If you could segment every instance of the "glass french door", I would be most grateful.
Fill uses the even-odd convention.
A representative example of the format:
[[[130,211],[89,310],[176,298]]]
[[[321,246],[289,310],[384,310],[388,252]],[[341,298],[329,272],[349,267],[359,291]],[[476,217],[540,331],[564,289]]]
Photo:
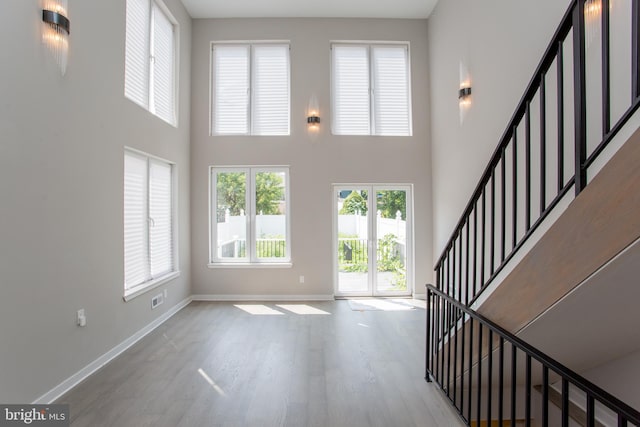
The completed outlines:
[[[410,264],[412,243],[411,186],[407,185],[335,185],[333,189],[334,227],[334,279],[336,296],[401,296],[412,295],[412,269]]]

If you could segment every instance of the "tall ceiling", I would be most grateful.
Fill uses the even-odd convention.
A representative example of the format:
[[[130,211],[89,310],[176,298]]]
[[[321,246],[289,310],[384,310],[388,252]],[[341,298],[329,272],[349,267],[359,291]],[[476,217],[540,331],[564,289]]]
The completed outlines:
[[[426,18],[430,15],[438,0],[326,0],[319,1],[306,0],[181,0],[192,18],[273,18],[302,17],[317,18],[321,17],[338,18],[406,18],[421,19]]]

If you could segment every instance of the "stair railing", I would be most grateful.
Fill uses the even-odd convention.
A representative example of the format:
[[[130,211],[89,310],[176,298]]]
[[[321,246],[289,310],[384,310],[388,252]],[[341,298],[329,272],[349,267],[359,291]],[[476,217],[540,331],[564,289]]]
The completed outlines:
[[[467,305],[471,305],[503,269],[558,203],[573,188],[576,197],[587,185],[589,168],[640,106],[640,30],[640,0],[631,0],[631,38],[629,96],[628,108],[617,117],[612,118],[611,33],[617,29],[611,27],[610,7],[612,0],[574,0],[565,14],[513,115],[454,231],[435,266],[436,287]],[[592,12],[588,14],[590,21],[585,23],[585,8],[599,9],[600,46],[601,81],[599,90],[601,102],[593,102],[594,86],[587,84],[586,25],[594,25]],[[599,132],[587,129],[587,103],[590,110],[599,108]]]
[[[525,426],[530,426],[534,418],[539,419],[542,426],[559,425],[568,427],[573,408],[577,406],[584,409],[585,426],[592,427],[602,425],[601,418],[606,415],[612,416],[617,427],[640,426],[640,413],[602,389],[520,339],[435,287],[428,284],[427,291],[426,381],[436,381],[468,426],[474,422],[479,427],[485,420],[489,426],[492,420],[497,420],[500,427],[506,422],[515,427],[517,421],[524,420]],[[555,410],[550,405],[552,393],[561,395],[560,408]],[[535,404],[534,392],[540,390],[541,397],[539,406]],[[451,318],[458,319],[458,326],[452,328],[447,322]],[[576,390],[584,397],[582,402],[575,402]],[[560,390],[553,391],[552,387],[554,383],[560,384]]]

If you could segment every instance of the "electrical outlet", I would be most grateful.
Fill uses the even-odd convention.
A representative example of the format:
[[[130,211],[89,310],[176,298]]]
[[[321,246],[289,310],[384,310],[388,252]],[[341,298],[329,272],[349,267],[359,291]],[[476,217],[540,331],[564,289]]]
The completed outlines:
[[[163,294],[161,293],[152,298],[151,303],[151,308],[154,309],[156,308],[164,302]]]
[[[305,282],[305,278],[302,274],[300,277],[299,275],[299,282],[300,284],[304,284]]]
[[[77,313],[76,322],[78,326],[82,327],[86,326],[86,317],[84,308],[77,311]]]

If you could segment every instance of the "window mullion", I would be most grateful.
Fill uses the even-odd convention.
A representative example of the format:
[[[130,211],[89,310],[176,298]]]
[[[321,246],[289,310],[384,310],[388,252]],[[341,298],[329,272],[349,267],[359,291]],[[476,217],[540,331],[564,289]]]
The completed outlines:
[[[249,168],[246,173],[246,185],[247,189],[245,197],[248,198],[245,205],[249,207],[249,212],[246,216],[247,220],[247,243],[246,245],[248,253],[248,258],[251,263],[257,262],[256,248],[255,229],[256,217],[255,219],[256,211],[255,182],[255,169]]]
[[[153,0],[149,0],[149,23],[148,27],[149,35],[149,43],[147,49],[148,49],[147,53],[149,58],[149,75],[147,80],[148,86],[148,101],[149,111],[155,114],[155,109],[154,82],[154,68],[155,64],[154,55],[154,8],[155,6]]]
[[[253,85],[254,81],[254,63],[253,65],[254,46],[249,44],[248,55],[248,65],[249,69],[248,76],[248,89],[247,103],[248,101],[247,110],[247,118],[248,122],[247,135],[254,135],[253,126],[253,120],[254,110],[253,112],[254,101],[253,97],[254,97]]]
[[[145,201],[144,205],[145,207],[145,211],[146,223],[144,241],[146,258],[145,262],[146,270],[146,279],[147,281],[152,279],[151,268],[151,247],[150,240],[151,232],[150,228],[152,227],[153,220],[150,216],[150,200],[151,174],[150,159],[146,158],[146,182],[144,187],[145,191],[144,197]]]
[[[375,113],[376,109],[375,100],[375,68],[373,58],[373,46],[368,46],[367,49],[368,49],[369,83],[369,102],[370,108],[369,113],[370,117],[369,134],[374,135],[376,134],[375,121]]]

